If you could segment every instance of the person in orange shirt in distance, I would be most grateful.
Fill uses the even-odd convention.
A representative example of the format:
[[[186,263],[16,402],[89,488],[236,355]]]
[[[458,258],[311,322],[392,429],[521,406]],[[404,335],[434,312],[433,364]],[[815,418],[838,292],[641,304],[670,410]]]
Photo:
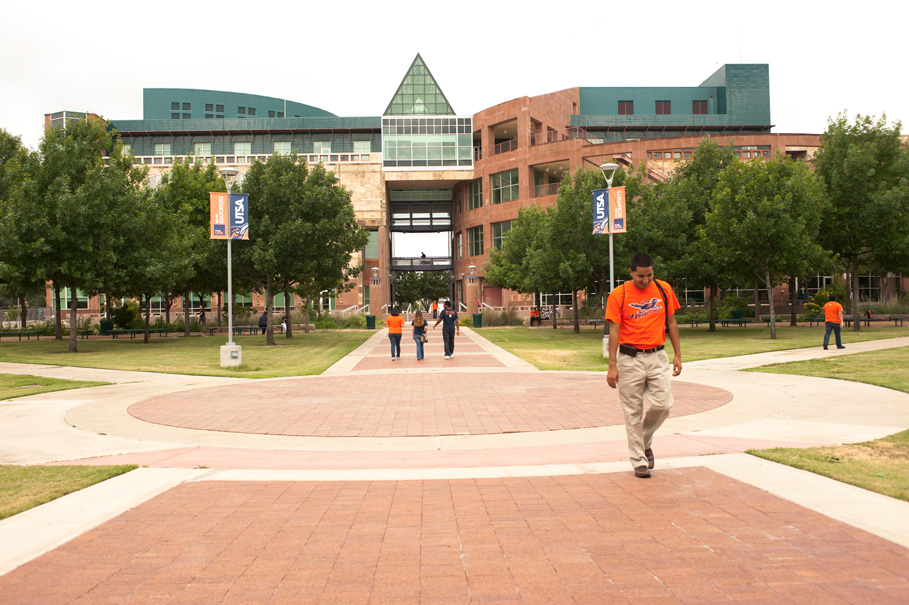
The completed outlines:
[[[391,315],[387,318],[385,323],[388,328],[391,347],[392,362],[400,359],[401,353],[401,342],[404,323],[404,319],[400,315],[400,309],[396,306],[391,309]]]
[[[831,293],[829,297],[829,302],[824,305],[825,323],[826,330],[823,342],[823,349],[827,351],[831,332],[832,330],[835,334],[835,338],[837,349],[844,349],[841,340],[841,328],[843,324],[843,307],[838,303],[836,294]]]

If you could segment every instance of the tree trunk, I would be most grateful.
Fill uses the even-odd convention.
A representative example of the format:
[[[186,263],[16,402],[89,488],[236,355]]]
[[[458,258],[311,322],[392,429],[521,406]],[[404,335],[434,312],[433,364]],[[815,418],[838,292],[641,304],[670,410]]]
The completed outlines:
[[[190,310],[189,306],[190,302],[190,294],[188,286],[184,291],[182,301],[183,316],[184,322],[184,336],[189,338],[190,334]]]
[[[275,346],[276,344],[274,339],[273,326],[273,321],[272,317],[273,313],[273,291],[274,281],[273,276],[269,274],[266,278],[265,296],[266,298],[266,317],[267,321],[266,326],[266,346]]]
[[[310,298],[306,297],[305,301],[304,312],[304,333],[309,334],[310,307]]]
[[[791,312],[790,327],[797,327],[797,291],[796,293],[797,286],[795,277],[790,277],[789,283],[790,305]]]
[[[77,288],[77,283],[75,279],[72,279],[70,283],[71,292],[70,299],[70,330],[71,332],[69,340],[70,342],[68,352],[73,353],[77,352],[78,323],[77,314],[78,305]]]
[[[713,283],[710,287],[709,302],[709,325],[708,332],[716,332],[716,305],[718,294],[718,284]]]
[[[219,290],[218,295],[218,300],[217,321],[217,325],[219,329],[222,325],[223,303],[222,296],[223,292]]]
[[[20,324],[23,331],[27,329],[27,320],[28,314],[27,297],[20,297]]]
[[[283,283],[284,287],[283,291],[284,295],[284,306],[285,310],[284,315],[286,319],[286,332],[285,339],[292,339],[292,325],[289,308],[290,292],[290,288],[288,280],[284,279]]]
[[[149,343],[150,315],[150,296],[146,295],[144,297],[144,309],[145,313],[144,330],[144,338],[143,342],[147,344]]]
[[[574,328],[574,332],[578,334],[580,333],[579,324],[579,318],[578,299],[577,290],[573,290],[572,293],[573,306]]]
[[[852,278],[852,302],[853,330],[856,332],[860,331],[859,285],[859,260],[857,255],[853,257]]]
[[[555,303],[557,300],[555,292],[551,292],[551,299],[554,303],[551,305],[552,313],[552,325],[553,329],[557,329],[557,306]]]
[[[170,313],[173,302],[171,295],[168,292],[165,296],[165,321],[169,327],[171,322],[170,319]]]
[[[62,317],[61,300],[60,287],[57,281],[54,281],[53,284],[55,300],[55,340],[62,340]]]
[[[770,329],[770,339],[776,339],[775,305],[773,303],[773,285],[771,281],[769,269],[765,269],[764,274],[764,279],[768,292],[768,299],[770,302],[769,307]]]
[[[760,297],[759,293],[760,291],[759,287],[759,283],[756,279],[753,284],[754,294],[754,304],[755,320],[757,321],[760,316]]]

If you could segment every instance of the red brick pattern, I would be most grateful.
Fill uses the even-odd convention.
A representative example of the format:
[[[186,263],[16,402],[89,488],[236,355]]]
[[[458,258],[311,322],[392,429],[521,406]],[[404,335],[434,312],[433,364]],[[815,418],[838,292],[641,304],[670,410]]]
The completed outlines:
[[[179,392],[142,401],[131,406],[128,413],[139,419],[158,424],[205,430],[276,435],[343,437],[380,437],[491,434],[572,429],[615,425],[623,423],[616,390],[607,387],[602,374],[496,373],[418,373],[414,372],[356,377],[317,377],[269,381]],[[732,399],[726,390],[676,381],[672,385],[676,400],[673,417],[702,412],[723,405]]]
[[[708,470],[697,468],[656,473],[653,479],[643,482],[628,474],[442,481],[289,483],[186,483],[0,578],[0,601],[7,603],[332,603],[355,604],[512,603],[691,603],[745,601],[756,603],[904,603],[909,601],[909,550]]]

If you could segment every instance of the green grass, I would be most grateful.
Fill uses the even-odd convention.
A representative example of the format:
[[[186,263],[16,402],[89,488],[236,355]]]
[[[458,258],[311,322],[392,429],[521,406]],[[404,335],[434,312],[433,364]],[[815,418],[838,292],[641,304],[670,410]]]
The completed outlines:
[[[92,381],[79,381],[40,377],[30,375],[0,374],[0,401],[36,394],[110,384],[106,382]]]
[[[602,356],[602,329],[582,329],[580,334],[575,334],[571,327],[561,327],[556,330],[546,327],[534,329],[519,327],[484,328],[477,331],[484,337],[542,370],[606,371],[608,364]],[[819,347],[823,340],[824,328],[793,327],[777,327],[777,339],[771,340],[769,327],[741,327],[720,328],[711,333],[705,328],[679,327],[684,362],[749,354],[810,347]],[[876,326],[859,331],[843,330],[842,335],[844,344],[864,341],[909,336],[909,327]],[[672,357],[671,344],[667,340],[667,353]]]
[[[909,430],[870,442],[811,448],[780,448],[748,451],[752,455],[812,472],[846,483],[896,498],[909,501]],[[892,349],[799,362],[776,364],[750,370],[754,371],[834,378],[873,384],[909,393],[909,347]]]
[[[1,465],[0,470],[0,519],[6,518],[34,507],[137,468],[133,465],[113,466],[13,466]]]
[[[152,337],[147,345],[140,340],[91,339],[78,341],[79,353],[68,354],[68,341],[47,340],[19,342],[0,342],[0,362],[11,362],[198,375],[258,378],[319,374],[360,345],[375,332],[362,330],[334,330],[307,334],[297,332],[290,341],[276,334],[276,347],[267,347],[263,335],[234,337],[235,343],[241,345],[243,365],[237,369],[220,368],[220,347],[226,343],[226,337]]]

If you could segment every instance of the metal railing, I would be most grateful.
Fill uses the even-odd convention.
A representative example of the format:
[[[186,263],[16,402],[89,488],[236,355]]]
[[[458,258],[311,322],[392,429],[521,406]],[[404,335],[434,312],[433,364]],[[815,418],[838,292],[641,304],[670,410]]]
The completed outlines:
[[[493,151],[493,155],[509,152],[514,150],[518,148],[518,143],[517,139],[513,139],[498,144],[494,146]]]
[[[197,156],[189,155],[168,155],[134,156],[133,163],[141,165],[158,166],[169,166],[179,161],[186,162],[194,162],[197,158],[206,163],[213,162],[218,165],[248,165],[258,161],[266,162],[270,156],[262,154],[250,155],[233,155],[224,155]],[[298,154],[298,157],[303,159],[310,164],[324,163],[329,164],[345,163],[349,164],[360,163],[379,162],[382,154],[356,153],[330,153],[328,154]],[[108,164],[108,158],[104,158],[104,165]]]
[[[534,186],[533,191],[533,198],[549,195],[556,195],[560,186],[560,183],[551,183],[549,184]]]
[[[580,127],[571,127],[567,129],[549,131],[535,134],[531,136],[531,146],[541,145],[565,141],[580,139],[600,143],[603,139],[594,136],[584,129]]]

